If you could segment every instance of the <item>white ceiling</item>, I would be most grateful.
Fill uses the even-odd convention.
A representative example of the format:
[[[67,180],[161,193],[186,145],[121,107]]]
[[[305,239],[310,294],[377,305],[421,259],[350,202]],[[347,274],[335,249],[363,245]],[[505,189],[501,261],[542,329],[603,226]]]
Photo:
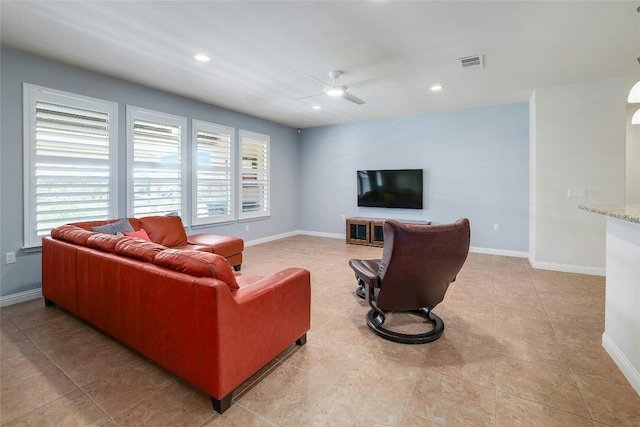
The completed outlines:
[[[639,1],[428,1],[416,2],[386,1],[224,2],[202,1],[1,1],[0,8],[2,45],[14,48],[262,118],[299,128],[525,101],[529,99],[533,89],[623,76],[640,75],[640,14],[636,11]],[[328,72],[335,69],[345,71],[338,83],[348,86],[350,92],[367,102],[361,105],[324,95],[300,100],[293,99],[322,92],[322,85],[295,71],[300,70],[329,82]],[[478,54],[484,55],[485,65],[480,70],[461,70],[459,58]],[[198,63],[192,58],[195,53],[206,53],[214,58],[210,63]],[[428,89],[437,82],[445,88],[436,94]],[[324,106],[320,112],[310,109],[315,103]]]

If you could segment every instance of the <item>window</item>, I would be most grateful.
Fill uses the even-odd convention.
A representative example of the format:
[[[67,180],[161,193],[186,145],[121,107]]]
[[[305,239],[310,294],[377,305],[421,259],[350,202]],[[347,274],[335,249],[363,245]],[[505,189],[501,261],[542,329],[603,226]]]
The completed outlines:
[[[240,202],[241,206],[240,210],[239,219],[245,219],[263,217],[270,215],[270,201],[269,154],[270,136],[262,134],[241,130],[239,131],[240,147],[241,169],[240,174],[241,178],[240,193]]]
[[[24,108],[24,208],[25,215],[24,247],[40,247],[42,237],[48,235],[53,227],[72,222],[109,219],[117,216],[117,175],[116,171],[117,149],[117,125],[116,120],[117,104],[106,101],[25,84],[23,88]]]
[[[127,210],[130,217],[141,217],[155,215],[183,215],[186,201],[185,144],[186,119],[184,118],[127,106],[127,143],[128,163]]]
[[[233,220],[233,166],[234,128],[193,120],[193,166],[192,170],[193,200],[193,224],[206,224]]]

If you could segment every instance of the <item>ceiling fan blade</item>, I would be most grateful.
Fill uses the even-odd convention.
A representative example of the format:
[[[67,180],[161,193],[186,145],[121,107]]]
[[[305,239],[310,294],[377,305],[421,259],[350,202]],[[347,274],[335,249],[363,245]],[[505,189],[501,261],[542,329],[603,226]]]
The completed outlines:
[[[342,98],[357,104],[360,105],[364,104],[366,102],[365,101],[353,95],[348,92],[344,92],[342,96]]]
[[[300,100],[315,97],[319,96],[324,95],[324,93],[320,93],[318,94],[317,94],[295,98],[292,100]]]
[[[349,88],[352,89],[356,89],[365,87],[370,86],[379,82],[385,79],[388,76],[376,76],[378,77],[373,77],[363,80],[356,82],[349,83]]]
[[[330,85],[315,77],[307,73],[300,70],[293,70],[300,74],[305,76],[320,83],[325,86],[330,86]]]

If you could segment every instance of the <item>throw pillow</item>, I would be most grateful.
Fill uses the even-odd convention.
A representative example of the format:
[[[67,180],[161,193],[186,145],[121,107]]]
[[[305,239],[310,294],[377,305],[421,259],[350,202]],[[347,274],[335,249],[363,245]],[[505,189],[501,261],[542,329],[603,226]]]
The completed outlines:
[[[179,246],[187,242],[187,237],[184,226],[180,217],[176,216],[166,217],[168,216],[153,216],[149,217],[138,218],[140,223],[147,233],[151,241],[169,247]]]
[[[147,241],[151,241],[151,240],[146,232],[142,227],[140,230],[133,232],[124,232],[124,236],[132,237],[142,239]]]
[[[119,232],[131,232],[135,231],[127,218],[123,218],[113,222],[100,226],[92,227],[91,230],[96,232],[115,235]]]

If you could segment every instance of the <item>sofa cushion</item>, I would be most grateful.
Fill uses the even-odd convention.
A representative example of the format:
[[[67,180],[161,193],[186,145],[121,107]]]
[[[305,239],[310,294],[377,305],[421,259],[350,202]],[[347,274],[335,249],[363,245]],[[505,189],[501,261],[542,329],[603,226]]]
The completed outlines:
[[[234,290],[239,289],[235,276],[227,259],[219,255],[206,252],[190,250],[184,250],[168,249],[157,253],[153,261],[154,264],[198,277],[209,277],[217,279],[226,283],[230,290]]]
[[[116,244],[114,249],[116,254],[136,259],[147,262],[152,262],[156,254],[168,248],[153,242],[144,241],[140,239],[134,239],[125,237],[125,238]]]
[[[114,235],[118,233],[133,232],[134,230],[127,218],[123,218],[113,222],[104,225],[91,227],[91,231],[108,234]]]
[[[143,240],[150,241],[152,241],[151,240],[146,232],[142,227],[140,230],[133,232],[124,232],[124,235],[128,237],[138,238]]]
[[[87,239],[97,233],[89,231],[83,229],[79,227],[71,225],[62,225],[62,226],[52,229],[51,233],[51,237],[55,239],[61,240],[79,245],[86,245]]]
[[[123,240],[129,239],[128,237],[109,234],[100,233],[96,233],[87,239],[86,246],[91,248],[100,250],[104,252],[115,253],[115,248],[116,244]]]
[[[211,252],[227,257],[237,254],[242,253],[244,247],[244,243],[243,239],[233,236],[205,234],[197,234],[188,236],[188,243],[195,245],[211,246]]]
[[[169,217],[165,216],[153,216],[138,219],[141,225],[147,233],[151,241],[169,247],[178,246],[187,242],[187,236],[181,218],[177,216],[173,216]]]

